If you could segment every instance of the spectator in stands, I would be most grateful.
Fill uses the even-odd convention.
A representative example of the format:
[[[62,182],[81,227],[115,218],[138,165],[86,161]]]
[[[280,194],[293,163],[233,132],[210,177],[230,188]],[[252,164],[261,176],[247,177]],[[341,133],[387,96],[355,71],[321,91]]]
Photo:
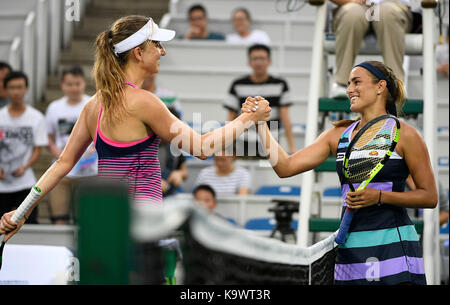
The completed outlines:
[[[194,199],[200,204],[210,211],[210,212],[214,212],[214,211],[217,206],[216,194],[214,190],[210,185],[206,184],[201,184],[197,186],[196,186],[193,192]]]
[[[251,182],[251,178],[249,173],[245,168],[237,167],[233,164],[235,159],[235,155],[226,149],[214,155],[214,161],[215,165],[207,167],[201,170],[197,178],[195,185],[208,184],[213,188],[218,195],[230,195],[234,194],[243,195],[248,195],[249,193]]]
[[[182,116],[182,110],[181,105],[178,98],[175,93],[167,89],[157,85],[156,78],[156,74],[149,76],[145,78],[143,83],[142,88],[149,91],[153,93],[162,100],[165,105],[170,109],[171,108],[175,109],[180,119]]]
[[[437,72],[438,72],[443,76],[448,78],[449,74],[449,33],[450,27],[447,27],[447,31],[446,42],[443,44],[438,45],[436,48],[436,58]]]
[[[183,38],[186,40],[196,39],[217,40],[225,40],[225,35],[221,34],[222,33],[209,32],[207,28],[208,24],[208,19],[206,9],[201,5],[194,5],[190,7],[188,15],[190,27],[188,32]]]
[[[37,161],[40,155],[41,147],[47,146],[48,142],[44,116],[37,110],[29,105],[25,104],[24,98],[28,88],[28,78],[23,72],[17,71],[13,71],[5,77],[3,82],[7,97],[10,101],[9,105],[0,109],[0,214],[6,213],[17,208],[29,193],[30,188],[35,184],[36,180],[31,166]],[[27,223],[37,223],[38,210],[36,209],[28,216]]]
[[[206,184],[201,184],[196,187],[193,191],[193,195],[196,202],[207,209],[211,214],[229,222],[236,226],[235,220],[226,217],[216,211],[216,208],[218,204],[216,197],[216,193],[210,185]]]
[[[9,101],[7,97],[6,96],[6,91],[4,87],[3,82],[7,74],[8,74],[12,71],[11,67],[8,63],[0,61],[0,108],[1,108],[9,103]]]
[[[251,30],[251,23],[252,23],[249,11],[244,8],[239,8],[234,11],[232,18],[234,28],[236,32],[231,34],[226,35],[226,40],[228,43],[239,44],[263,44],[270,45],[270,39],[268,35],[264,31],[260,30]]]
[[[80,66],[71,66],[63,69],[62,73],[60,86],[64,96],[50,103],[46,112],[46,123],[48,135],[48,148],[55,160],[59,157],[67,142],[74,126],[83,108],[91,97],[85,94],[86,83],[83,71]],[[62,179],[50,193],[50,215],[52,223],[57,224],[69,224],[73,215],[71,214],[70,202],[74,188],[78,182],[84,178],[97,175],[97,162],[98,160],[94,145],[91,144],[83,155],[79,161],[68,175]]]
[[[346,90],[349,75],[364,38],[371,28],[374,30],[385,64],[390,67],[399,78],[404,82],[403,60],[405,52],[405,34],[409,32],[412,25],[412,17],[409,0],[384,0],[372,1],[378,4],[371,6],[366,5],[366,0],[330,0],[338,6],[333,12],[332,24],[336,39],[336,72],[331,90],[331,97],[347,97]]]
[[[273,76],[269,74],[268,70],[271,63],[271,50],[268,46],[260,44],[255,44],[248,48],[248,63],[252,70],[252,74],[243,77],[233,81],[229,90],[229,94],[224,103],[224,106],[228,111],[227,121],[231,121],[236,118],[240,110],[241,106],[249,95],[253,96],[262,95],[268,100],[272,109],[270,120],[279,124],[279,127],[284,128],[289,148],[289,153],[294,153],[295,149],[290,117],[289,108],[292,104],[289,88],[287,83],[284,79]],[[248,130],[244,137],[244,156],[250,156],[255,155],[253,151],[258,142],[258,137],[256,133],[256,129],[253,127]],[[262,148],[257,148],[255,153],[259,158],[264,156],[261,154]],[[238,146],[238,155],[241,155],[241,150]]]

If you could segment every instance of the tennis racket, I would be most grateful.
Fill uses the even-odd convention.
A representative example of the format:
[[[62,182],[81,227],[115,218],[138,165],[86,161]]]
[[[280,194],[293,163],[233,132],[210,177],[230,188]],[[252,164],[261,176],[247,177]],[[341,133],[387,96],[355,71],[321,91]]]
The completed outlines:
[[[348,146],[343,162],[343,172],[351,191],[355,192],[354,183],[361,183],[356,190],[363,190],[369,183],[380,171],[393,153],[400,136],[400,123],[396,117],[389,115],[383,115],[372,120],[359,130]],[[337,236],[335,240],[337,244],[344,244],[355,210],[347,207],[344,213]]]
[[[29,209],[36,201],[40,196],[42,194],[42,190],[38,187],[34,186],[28,195],[20,205],[15,211],[12,216],[11,219],[13,222],[18,223],[25,215],[25,214]],[[0,251],[0,270],[2,266],[2,260],[3,250],[5,245],[5,241],[6,233],[4,236],[0,236],[1,240]]]

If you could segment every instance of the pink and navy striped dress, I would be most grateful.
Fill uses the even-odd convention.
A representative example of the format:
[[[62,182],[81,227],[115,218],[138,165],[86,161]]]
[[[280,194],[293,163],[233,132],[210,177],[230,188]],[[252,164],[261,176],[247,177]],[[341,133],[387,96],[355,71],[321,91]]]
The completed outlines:
[[[102,106],[99,112],[96,132],[95,145],[98,155],[98,176],[116,181],[124,182],[128,185],[130,194],[130,199],[138,204],[148,204],[158,206],[162,204],[161,174],[160,165],[158,158],[158,150],[160,142],[160,138],[154,133],[140,140],[132,142],[118,142],[107,138],[100,130],[100,120],[102,112]]]

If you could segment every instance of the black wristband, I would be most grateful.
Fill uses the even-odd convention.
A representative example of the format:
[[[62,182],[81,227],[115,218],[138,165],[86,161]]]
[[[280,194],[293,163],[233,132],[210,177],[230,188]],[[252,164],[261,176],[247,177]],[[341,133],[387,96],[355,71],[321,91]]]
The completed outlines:
[[[381,199],[382,193],[380,192],[382,192],[380,189],[379,193],[379,197],[377,205],[380,206],[381,204]]]

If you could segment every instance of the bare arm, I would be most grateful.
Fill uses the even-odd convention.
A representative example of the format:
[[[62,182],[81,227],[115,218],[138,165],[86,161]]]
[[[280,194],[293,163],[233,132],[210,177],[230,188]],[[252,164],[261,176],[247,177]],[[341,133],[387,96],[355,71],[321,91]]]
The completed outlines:
[[[136,115],[157,134],[163,139],[196,157],[204,160],[216,152],[233,143],[236,138],[257,121],[268,121],[270,113],[270,108],[267,101],[261,103],[260,107],[255,113],[244,113],[240,115],[235,119],[224,126],[203,135],[198,134],[194,130],[171,114],[161,101],[154,95],[148,92],[142,92],[142,97]]]
[[[289,156],[280,145],[276,142],[266,124],[260,124],[258,127],[258,133],[268,154],[268,158],[277,175],[282,178],[286,177],[290,177],[309,170],[313,169],[323,163],[332,153],[331,144],[331,140],[333,137],[337,137],[337,129],[335,128],[328,130],[323,133],[310,145]]]
[[[438,199],[437,189],[427,148],[423,139],[415,129],[403,123],[402,124],[402,134],[399,141],[399,152],[402,152],[404,158],[409,170],[416,189],[409,192],[400,193],[394,192],[383,192],[382,194],[383,202],[387,202],[394,205],[406,207],[427,208],[432,208],[436,207]]]
[[[278,176],[282,178],[286,177],[290,177],[303,172],[313,169],[323,163],[330,155],[334,153],[332,147],[337,145],[336,139],[339,139],[341,130],[338,128],[333,128],[325,131],[310,145],[289,156],[274,138],[271,134],[267,124],[261,124],[260,122],[257,126],[259,137],[266,151],[268,160]],[[242,111],[246,112],[250,110],[254,107],[255,103],[259,103],[263,98],[259,96],[253,99],[248,99],[242,106]]]
[[[59,157],[41,177],[36,184],[42,191],[42,195],[40,197],[26,213],[26,218],[30,215],[39,202],[44,196],[50,192],[63,177],[68,174],[78,161],[92,140],[87,127],[87,112],[86,108],[91,105],[88,103],[84,108],[72,131],[69,139],[64,149]],[[0,233],[9,232],[6,237],[6,241],[13,236],[20,228],[22,226],[25,219],[23,219],[17,224],[13,223],[10,219],[14,211],[12,211],[2,216],[0,224]]]
[[[58,158],[46,172],[41,177],[36,184],[42,191],[41,199],[52,189],[53,189],[60,180],[69,173],[81,157],[91,142],[92,140],[87,127],[87,110],[88,104],[83,109],[74,127],[67,143],[64,149]],[[27,212],[27,216],[31,214],[32,210],[37,204],[37,203]]]
[[[284,106],[280,107],[280,116],[281,122],[284,128],[286,137],[288,143],[290,154],[294,154],[295,152],[294,137],[293,137],[291,121],[289,112],[289,108],[287,106]]]
[[[227,121],[230,122],[234,120],[234,118],[235,120],[237,116],[237,112],[230,110],[229,111],[227,117]]]

